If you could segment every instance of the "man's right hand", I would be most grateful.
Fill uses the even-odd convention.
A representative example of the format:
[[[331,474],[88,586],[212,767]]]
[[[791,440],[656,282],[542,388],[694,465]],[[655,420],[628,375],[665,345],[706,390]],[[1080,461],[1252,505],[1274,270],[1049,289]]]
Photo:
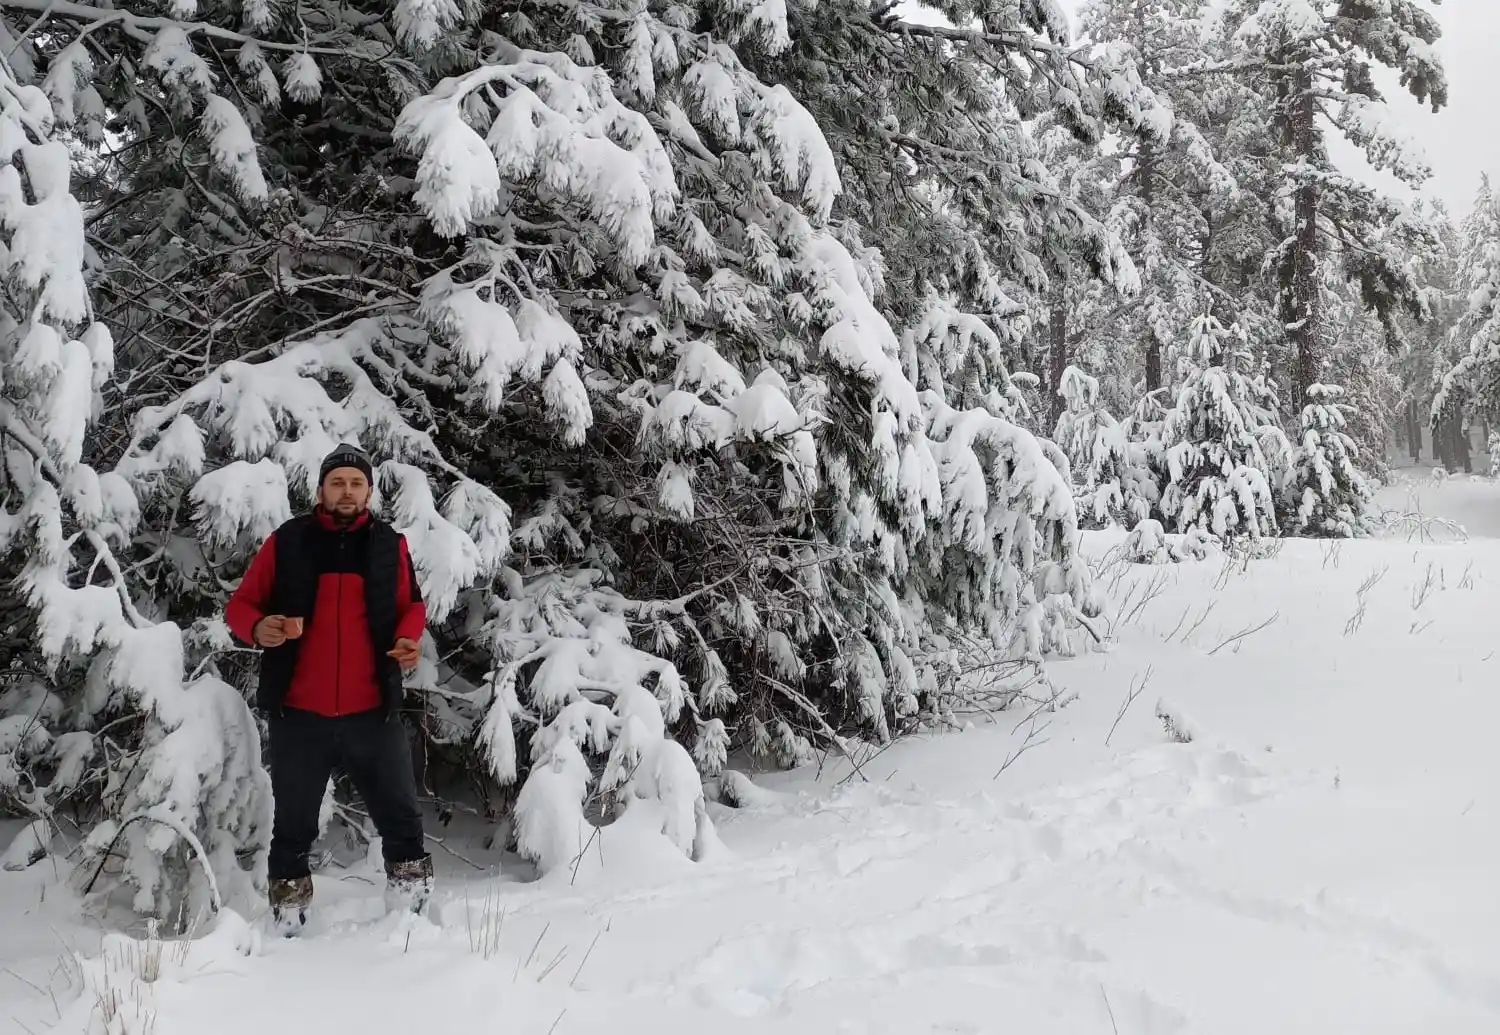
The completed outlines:
[[[264,648],[272,648],[282,645],[287,639],[285,627],[286,619],[284,615],[268,615],[258,621],[253,630],[255,641],[258,645]]]

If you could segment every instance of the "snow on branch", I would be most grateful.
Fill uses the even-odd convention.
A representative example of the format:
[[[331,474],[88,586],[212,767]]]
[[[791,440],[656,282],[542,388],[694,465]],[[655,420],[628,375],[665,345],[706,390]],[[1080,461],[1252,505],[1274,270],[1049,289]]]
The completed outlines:
[[[654,221],[672,216],[678,195],[669,160],[645,117],[622,104],[611,93],[607,72],[578,65],[565,55],[524,50],[505,45],[496,62],[442,81],[433,91],[410,102],[396,119],[395,140],[419,155],[417,202],[442,234],[456,237],[494,214],[501,196],[502,180],[521,181],[535,177],[562,196],[582,204],[631,265],[643,262],[654,239]]]
[[[1351,143],[1362,149],[1373,168],[1389,172],[1407,184],[1418,187],[1431,176],[1432,172],[1425,153],[1414,137],[1402,130],[1389,107],[1383,103],[1354,94],[1345,100],[1337,117],[1337,124]]]
[[[963,605],[955,605],[956,613],[976,618],[1000,647],[1016,641],[1027,657],[1039,658],[1047,645],[1043,636],[1043,599],[1057,596],[1082,613],[1093,607],[1086,565],[1078,551],[1078,525],[1071,487],[1038,438],[1009,421],[982,410],[959,411],[947,406],[933,391],[925,391],[922,400],[942,494],[942,517],[939,531],[932,538],[933,559],[966,589]]]

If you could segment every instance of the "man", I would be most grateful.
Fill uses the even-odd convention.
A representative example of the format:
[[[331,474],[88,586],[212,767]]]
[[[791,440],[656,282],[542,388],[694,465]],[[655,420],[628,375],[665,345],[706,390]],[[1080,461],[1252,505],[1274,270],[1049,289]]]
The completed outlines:
[[[270,904],[276,928],[288,936],[303,927],[314,890],[307,856],[318,833],[322,799],[334,765],[342,764],[362,798],[381,839],[386,872],[388,906],[404,905],[420,913],[433,883],[405,728],[398,714],[403,697],[402,672],[416,666],[427,615],[404,536],[369,513],[373,471],[369,458],[355,446],[339,445],[321,464],[315,511],[282,524],[262,546],[226,607],[227,626],[240,641],[263,648],[256,705],[268,714],[274,817],[268,864]]]

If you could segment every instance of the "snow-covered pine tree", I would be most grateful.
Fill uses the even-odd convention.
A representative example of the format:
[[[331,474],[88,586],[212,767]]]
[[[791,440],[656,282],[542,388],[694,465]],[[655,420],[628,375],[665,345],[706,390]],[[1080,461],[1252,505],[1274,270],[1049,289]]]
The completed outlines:
[[[1431,217],[1437,228],[1440,246],[1434,253],[1413,257],[1413,275],[1419,284],[1429,319],[1407,328],[1402,348],[1392,360],[1391,373],[1400,388],[1395,402],[1402,425],[1405,453],[1417,464],[1426,452],[1439,460],[1451,455],[1444,445],[1455,437],[1446,434],[1453,421],[1441,421],[1428,438],[1435,396],[1441,391],[1443,377],[1463,353],[1454,327],[1467,309],[1467,297],[1459,295],[1459,277],[1475,270],[1472,259],[1459,266],[1464,240],[1446,207],[1434,203]],[[1481,194],[1488,193],[1487,179],[1482,177]],[[1478,203],[1469,215],[1477,215]]]
[[[1244,327],[1259,329],[1265,321],[1242,273],[1260,260],[1243,258],[1248,231],[1262,223],[1257,201],[1239,188],[1238,178],[1255,172],[1257,166],[1240,161],[1240,151],[1256,149],[1245,134],[1264,131],[1263,123],[1234,124],[1244,116],[1244,87],[1233,78],[1179,76],[1180,69],[1202,62],[1209,9],[1195,0],[1090,0],[1080,11],[1081,30],[1093,53],[1113,62],[1132,65],[1163,106],[1162,134],[1126,137],[1109,157],[1089,156],[1092,167],[1113,169],[1113,181],[1105,191],[1100,220],[1121,238],[1140,275],[1140,290],[1131,294],[1105,293],[1075,284],[1052,310],[1050,326],[1068,326],[1065,361],[1085,364],[1097,375],[1109,407],[1130,415],[1121,424],[1144,473],[1159,485],[1168,479],[1160,448],[1160,420],[1182,383],[1171,358],[1186,350],[1185,330],[1198,312],[1234,313]],[[1051,345],[1054,371],[1061,350]],[[1139,346],[1121,349],[1122,340]]]
[[[1236,328],[1235,334],[1240,343],[1236,353],[1236,365],[1245,375],[1245,385],[1248,403],[1246,410],[1249,426],[1256,428],[1256,437],[1260,447],[1263,464],[1261,469],[1275,496],[1276,487],[1283,486],[1291,472],[1293,448],[1283,429],[1282,405],[1279,387],[1274,376],[1273,367],[1268,358],[1260,358],[1258,364],[1251,360],[1255,355],[1249,341],[1250,335],[1241,328]]]
[[[575,855],[587,795],[599,794],[649,820],[686,855],[700,850],[701,787],[684,775],[687,744],[701,771],[715,772],[733,744],[791,762],[854,731],[879,740],[919,707],[925,629],[980,628],[999,648],[1030,660],[1063,642],[1063,620],[1093,607],[1060,453],[979,402],[905,376],[898,336],[879,308],[885,265],[857,222],[834,212],[849,175],[794,87],[754,73],[792,47],[788,18],[820,18],[821,4],[745,6],[711,0],[656,11],[571,1],[518,12],[399,4],[387,15],[353,17],[333,3],[161,16],[72,6],[17,51],[62,69],[51,48],[83,18],[90,46],[48,82],[55,108],[86,136],[101,111],[126,143],[94,167],[107,297],[122,329],[116,474],[140,502],[129,568],[156,610],[194,619],[190,668],[240,678],[239,657],[217,614],[255,541],[309,494],[316,458],[334,440],[356,440],[379,453],[379,505],[409,536],[435,627],[415,682],[429,754],[517,793],[518,846],[548,871]],[[1051,3],[1026,3],[982,43],[988,56],[1044,54],[1074,87],[1048,101],[1051,79],[1012,84],[1034,107],[1063,103],[1083,127],[1134,94],[1129,75],[1091,86],[1068,57]],[[1030,269],[1029,252],[1005,234],[1080,232],[1103,264],[1115,246],[1093,226],[1043,204],[1043,226],[1012,225],[984,182],[959,183],[968,205],[988,213],[964,285],[1000,309],[994,268]],[[1010,172],[1047,179],[1022,145],[987,153],[1015,133],[1012,117],[975,139],[992,183],[1032,196]],[[946,182],[965,160],[911,132],[884,142],[882,156],[947,154],[912,189]],[[909,35],[864,13],[825,44]],[[980,76],[972,125],[1004,106]]]
[[[1340,281],[1325,288],[1327,341],[1325,382],[1337,384],[1340,392],[1339,403],[1345,421],[1343,429],[1357,452],[1360,470],[1369,478],[1379,477],[1386,467],[1385,454],[1400,417],[1401,400],[1408,387],[1402,380],[1400,357],[1420,347],[1428,334],[1441,333],[1442,310],[1432,305],[1433,293],[1424,282],[1419,258],[1413,255],[1411,263],[1427,315],[1419,321],[1408,316],[1400,317],[1404,341],[1398,346],[1377,318],[1363,306],[1353,285]]]
[[[86,250],[82,209],[71,192],[70,153],[58,137],[52,102],[40,86],[20,84],[0,62],[0,233],[3,237],[5,302],[0,311],[0,556],[20,599],[6,602],[6,622],[36,653],[8,651],[6,689],[0,696],[0,791],[6,807],[36,817],[63,847],[62,823],[76,821],[76,802],[102,803],[104,815],[88,832],[75,872],[82,886],[105,894],[117,886],[113,874],[98,883],[106,864],[134,889],[133,908],[181,923],[220,903],[228,881],[242,877],[241,856],[247,859],[252,883],[262,879],[270,816],[269,788],[260,763],[256,730],[241,695],[214,676],[186,671],[182,630],[149,601],[138,599],[126,563],[141,513],[132,488],[117,472],[100,470],[85,460],[115,359],[111,334],[94,316],[84,281]]]
[[[1113,523],[1129,530],[1153,514],[1161,494],[1149,465],[1147,445],[1131,440],[1126,426],[1098,405],[1098,379],[1071,365],[1062,373],[1061,392],[1066,404],[1053,437],[1067,455],[1080,522],[1084,527],[1101,528]]]
[[[1404,258],[1436,244],[1432,228],[1418,224],[1408,209],[1334,166],[1326,144],[1330,129],[1361,150],[1371,165],[1415,187],[1431,174],[1422,158],[1394,125],[1373,78],[1373,65],[1380,64],[1399,73],[1402,88],[1437,111],[1446,101],[1447,83],[1433,44],[1442,34],[1436,19],[1416,0],[1383,0],[1379,4],[1314,0],[1234,0],[1224,17],[1234,51],[1219,67],[1248,79],[1270,101],[1280,142],[1265,159],[1292,197],[1291,211],[1279,214],[1288,243],[1274,257],[1280,290],[1280,312],[1295,351],[1296,404],[1301,405],[1310,386],[1321,381],[1325,339],[1323,289],[1325,269],[1337,263],[1343,276],[1357,284],[1363,301],[1392,333],[1398,333],[1397,312],[1421,315],[1420,297]]]
[[[1140,292],[1140,276],[1129,254],[1121,248],[1115,264],[1120,271],[1112,278],[1101,277],[1082,256],[1069,249],[1055,249],[1044,258],[1049,281],[1045,290],[1033,294],[1032,322],[1038,329],[1034,365],[1042,372],[1044,408],[1040,415],[1040,429],[1049,433],[1060,419],[1064,404],[1062,381],[1065,370],[1080,358],[1076,354],[1096,341],[1097,323],[1110,319],[1098,315],[1131,307]],[[1077,138],[1061,120],[1044,115],[1035,124],[1039,156],[1057,173],[1059,194],[1100,222],[1112,242],[1122,243],[1129,214],[1111,202],[1120,172],[1121,158]]]
[[[1154,139],[1171,121],[1125,63],[1086,64],[1066,42],[1065,20],[1053,2],[1000,6],[964,2],[939,5],[955,23],[980,25],[979,33],[900,21],[895,6],[839,1],[787,4],[790,47],[774,53],[750,39],[740,49],[748,66],[768,82],[786,83],[817,119],[841,172],[840,229],[859,225],[861,239],[880,243],[882,303],[898,325],[915,326],[925,320],[931,302],[978,317],[1007,342],[1013,362],[1038,299],[1051,295],[1059,264],[1088,270],[1106,289],[1132,289],[1136,277],[1115,233],[1072,189],[1036,134],[1043,122],[1085,153],[1111,128]],[[1018,385],[1029,385],[1031,374],[1017,374]]]
[[[1277,99],[1260,77],[1249,74],[1210,74],[1209,68],[1235,68],[1240,60],[1234,30],[1233,11],[1216,4],[1205,16],[1199,57],[1161,68],[1162,87],[1179,104],[1187,105],[1211,153],[1232,178],[1238,191],[1200,191],[1194,199],[1196,247],[1189,250],[1206,285],[1204,308],[1225,324],[1238,324],[1250,353],[1261,358],[1279,382],[1292,383],[1288,372],[1295,359],[1279,309],[1280,286],[1276,279],[1276,264],[1266,257],[1279,254],[1288,237],[1285,228],[1287,208],[1278,167],[1266,161],[1265,156],[1276,152],[1280,139],[1276,117]],[[1183,334],[1198,312],[1191,313],[1173,332],[1172,348],[1181,353],[1188,349]],[[1165,400],[1169,406],[1182,382],[1173,382]]]
[[[1112,222],[1119,226],[1140,274],[1141,290],[1132,298],[1079,317],[1086,352],[1095,341],[1103,352],[1117,352],[1121,338],[1141,343],[1133,370],[1142,371],[1146,393],[1172,388],[1164,360],[1196,313],[1219,309],[1239,293],[1216,281],[1215,256],[1243,201],[1235,169],[1216,157],[1216,145],[1234,154],[1233,137],[1214,130],[1234,115],[1237,84],[1220,78],[1183,78],[1173,73],[1202,60],[1206,21],[1213,13],[1204,0],[1088,0],[1078,13],[1083,40],[1138,68],[1140,79],[1171,113],[1170,130],[1160,141],[1141,136],[1120,154],[1118,178],[1111,193]]]
[[[1075,652],[1077,631],[1100,607],[1078,567],[1076,509],[1063,503],[1071,497],[1067,457],[1051,440],[1036,437],[1022,425],[1034,416],[1020,387],[1012,382],[1005,365],[1002,340],[980,319],[933,297],[925,314],[903,337],[907,368],[921,391],[927,434],[937,463],[943,510],[941,525],[913,543],[910,570],[897,588],[915,650],[908,649],[921,685],[930,692],[923,701],[942,714],[967,691],[966,669],[982,654],[987,684],[980,692],[995,694],[997,674],[1021,670],[1023,681],[1035,680],[1042,657],[1050,651]],[[1033,547],[1041,552],[1032,559],[1025,555]]]
[[[1485,177],[1472,209],[1460,227],[1452,292],[1458,313],[1442,352],[1435,358],[1435,373],[1440,380],[1430,408],[1436,455],[1448,462],[1451,470],[1469,458],[1459,430],[1466,415],[1477,415],[1493,423],[1500,422],[1500,196],[1495,195]]]
[[[1293,452],[1292,468],[1282,490],[1287,518],[1282,522],[1288,533],[1321,537],[1351,538],[1367,532],[1365,512],[1372,497],[1372,489],[1354,464],[1357,449],[1345,429],[1344,405],[1338,402],[1344,391],[1338,386],[1314,385],[1307,393],[1308,402],[1303,409],[1299,441]]]
[[[1194,320],[1189,336],[1196,365],[1185,381],[1163,427],[1162,444],[1170,478],[1162,493],[1161,510],[1179,533],[1200,526],[1222,540],[1241,537],[1256,539],[1277,533],[1274,492],[1264,472],[1268,468],[1260,446],[1261,423],[1257,418],[1252,388],[1240,368],[1247,358],[1236,353],[1233,340],[1242,333],[1237,326],[1226,329],[1215,317],[1205,314]]]
[[[988,320],[995,330],[1049,286],[1048,263],[1065,253],[1109,283],[1134,276],[1117,238],[1059,182],[1062,171],[1049,166],[1034,135],[1038,118],[1061,126],[1085,146],[1093,146],[1111,130],[1148,136],[1163,133],[1171,120],[1127,63],[1101,60],[1090,66],[1068,40],[1067,19],[1055,0],[1034,0],[1013,4],[952,0],[930,3],[958,29],[900,20],[898,5],[837,0],[785,4],[791,45],[779,52],[758,45],[742,48],[747,64],[766,81],[785,83],[815,117],[841,170],[840,214],[880,248],[886,290],[881,298],[900,326],[918,322],[933,295]]]

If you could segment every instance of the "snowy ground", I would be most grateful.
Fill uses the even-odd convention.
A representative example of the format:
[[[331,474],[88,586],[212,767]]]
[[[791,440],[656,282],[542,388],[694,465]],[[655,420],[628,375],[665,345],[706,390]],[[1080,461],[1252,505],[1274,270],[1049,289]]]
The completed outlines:
[[[1404,468],[1394,472],[1391,483],[1381,488],[1376,495],[1376,506],[1404,515],[1420,515],[1430,523],[1433,536],[1452,539],[1451,530],[1445,523],[1450,522],[1462,527],[1470,538],[1500,538],[1500,496],[1494,482],[1484,477],[1464,474],[1446,475],[1432,467],[1420,468]]]
[[[377,917],[377,890],[359,879],[319,881],[322,931],[296,942],[269,939],[229,921],[186,949],[87,938],[73,920],[47,864],[0,878],[0,1030],[83,1033],[113,1001],[117,1035],[481,1032],[533,1035],[604,1032],[907,1035],[924,1032],[1094,1035],[1500,1032],[1500,895],[1494,891],[1500,831],[1496,617],[1500,608],[1500,488],[1485,481],[1420,479],[1381,490],[1390,523],[1386,539],[1338,545],[1295,541],[1245,569],[1212,558],[1180,567],[1112,569],[1105,578],[1120,605],[1113,649],[1055,668],[1073,703],[1030,724],[1019,710],[963,733],[900,744],[865,767],[863,777],[835,767],[763,781],[782,794],[755,810],[717,813],[724,851],[697,867],[641,851],[624,832],[606,831],[573,887],[450,879],[431,922]],[[1158,707],[1193,740],[1169,740]]]

